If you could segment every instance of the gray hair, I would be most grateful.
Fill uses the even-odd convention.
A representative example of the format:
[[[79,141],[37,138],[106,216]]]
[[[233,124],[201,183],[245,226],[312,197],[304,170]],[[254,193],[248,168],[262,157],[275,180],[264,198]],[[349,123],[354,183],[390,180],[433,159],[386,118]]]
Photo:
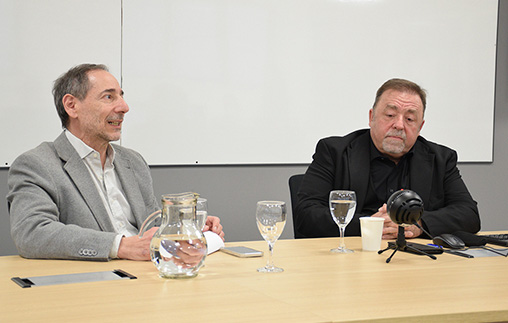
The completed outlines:
[[[422,102],[423,106],[423,112],[425,112],[426,106],[426,91],[417,84],[413,82],[403,79],[399,79],[395,78],[387,81],[378,89],[373,107],[374,109],[379,100],[379,99],[384,92],[388,90],[394,90],[402,92],[407,92],[417,94],[420,98]]]
[[[70,94],[82,101],[86,96],[90,88],[90,84],[88,76],[88,72],[96,70],[100,70],[109,71],[106,65],[100,64],[82,64],[72,68],[64,74],[59,77],[54,83],[53,89],[52,91],[57,112],[61,120],[62,127],[66,127],[69,119],[69,117],[62,102],[63,98],[66,94]]]

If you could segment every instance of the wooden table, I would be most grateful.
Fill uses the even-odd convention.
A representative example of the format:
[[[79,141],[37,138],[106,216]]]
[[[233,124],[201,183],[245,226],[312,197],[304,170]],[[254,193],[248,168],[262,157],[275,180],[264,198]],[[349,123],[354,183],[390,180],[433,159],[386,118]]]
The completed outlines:
[[[352,254],[332,254],[328,250],[338,245],[338,238],[290,240],[276,242],[274,259],[276,265],[284,268],[285,272],[276,274],[261,274],[255,270],[265,264],[266,258],[238,258],[219,252],[208,256],[197,278],[181,280],[162,279],[151,262],[116,260],[102,263],[96,262],[53,260],[30,260],[15,256],[0,257],[0,322],[98,322],[291,322],[321,322],[367,320],[413,322],[461,321],[466,322],[508,320],[508,259],[503,257],[488,257],[469,259],[446,254],[439,255],[437,260],[398,251],[389,265],[385,261],[391,251],[379,255],[375,252],[361,252],[361,238],[346,238],[346,245],[356,251]],[[13,276],[26,277],[113,270],[121,269],[139,277],[135,280],[121,280],[35,287],[23,289],[10,280]],[[249,246],[267,252],[266,242],[262,241],[226,243]]]

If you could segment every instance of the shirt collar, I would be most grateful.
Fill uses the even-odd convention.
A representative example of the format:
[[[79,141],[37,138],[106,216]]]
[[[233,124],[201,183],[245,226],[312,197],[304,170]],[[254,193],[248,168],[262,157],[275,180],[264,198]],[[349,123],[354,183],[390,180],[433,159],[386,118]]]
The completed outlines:
[[[87,145],[80,139],[66,129],[64,129],[67,138],[71,144],[77,152],[80,158],[83,159],[90,155],[92,153],[97,151]],[[106,163],[112,164],[115,158],[116,153],[113,147],[109,143],[106,155],[107,153],[107,158]]]

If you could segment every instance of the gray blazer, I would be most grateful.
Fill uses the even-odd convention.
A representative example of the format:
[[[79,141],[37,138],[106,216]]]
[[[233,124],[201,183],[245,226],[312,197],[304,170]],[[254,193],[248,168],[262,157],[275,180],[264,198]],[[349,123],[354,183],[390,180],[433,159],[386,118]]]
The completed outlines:
[[[108,260],[115,236],[114,228],[86,166],[66,137],[64,132],[53,143],[45,142],[20,156],[13,162],[8,175],[9,192],[7,196],[7,200],[11,223],[11,234],[21,256],[31,258],[81,259]],[[145,218],[151,213],[159,208],[158,202],[154,195],[151,175],[147,164],[140,154],[134,151],[114,144],[116,153],[114,165],[139,229]]]

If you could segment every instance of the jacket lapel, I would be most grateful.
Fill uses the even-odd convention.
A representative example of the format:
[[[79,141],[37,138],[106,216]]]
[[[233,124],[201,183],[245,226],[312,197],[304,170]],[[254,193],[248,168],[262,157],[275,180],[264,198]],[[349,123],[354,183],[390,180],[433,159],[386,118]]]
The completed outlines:
[[[363,202],[365,201],[369,182],[370,157],[370,132],[367,132],[353,141],[347,149],[348,164],[350,168],[350,183],[349,187],[356,192],[358,201],[357,210],[363,210]]]
[[[138,229],[149,214],[146,214],[147,210],[146,211],[145,203],[136,178],[129,159],[123,154],[122,150],[115,146],[116,154],[114,163],[116,172],[120,180],[124,192],[130,205],[133,214],[136,220]]]
[[[68,140],[64,132],[54,141],[55,148],[58,154],[63,161],[65,161],[64,168],[82,196],[102,231],[115,232],[113,225],[110,220],[96,187],[86,166]]]
[[[435,154],[431,152],[426,150],[424,146],[418,141],[417,141],[414,148],[414,154],[411,159],[410,174],[410,185],[411,189],[417,193],[421,197],[423,201],[429,201],[430,196],[431,192],[431,184],[433,176]]]

